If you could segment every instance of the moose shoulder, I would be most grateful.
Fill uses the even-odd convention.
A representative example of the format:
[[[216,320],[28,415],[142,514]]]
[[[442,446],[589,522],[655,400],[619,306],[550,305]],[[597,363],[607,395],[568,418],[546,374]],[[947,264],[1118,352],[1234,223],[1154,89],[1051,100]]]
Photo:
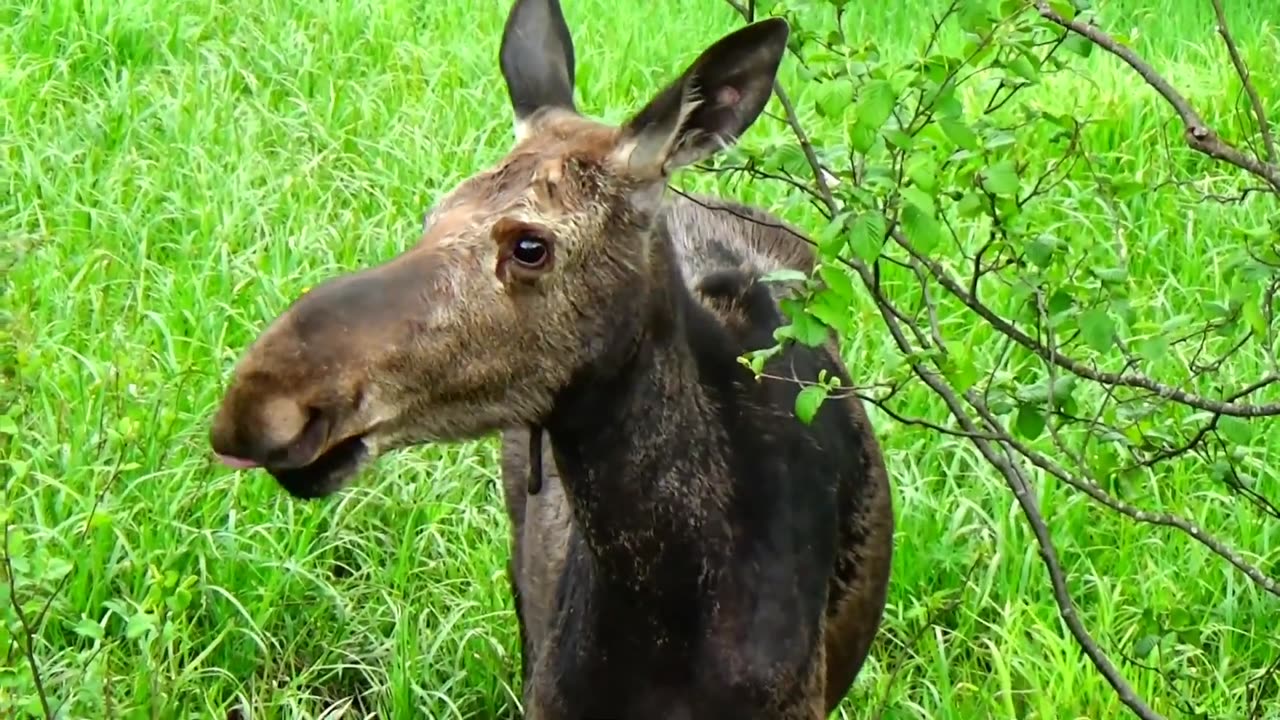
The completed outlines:
[[[502,430],[504,487],[512,534],[511,581],[521,635],[524,707],[529,718],[822,718],[836,706],[861,668],[880,623],[889,575],[893,525],[889,486],[880,449],[858,399],[829,400],[807,426],[793,416],[798,383],[825,371],[853,385],[833,341],[820,349],[790,344],[765,366],[769,377],[758,382],[736,359],[744,352],[772,344],[785,286],[760,282],[762,275],[782,268],[810,271],[815,260],[805,239],[765,212],[709,198],[667,196],[669,174],[732,143],[755,121],[770,96],[789,30],[779,18],[757,22],[721,38],[620,128],[593,121],[575,111],[573,43],[557,0],[516,0],[504,29],[499,60],[516,119],[516,144],[497,165],[464,181],[434,207],[416,246],[383,265],[330,280],[301,297],[267,328],[242,357],[212,424],[211,444],[229,465],[265,468],[295,497],[319,497],[336,491],[364,465],[396,448],[474,438]]]

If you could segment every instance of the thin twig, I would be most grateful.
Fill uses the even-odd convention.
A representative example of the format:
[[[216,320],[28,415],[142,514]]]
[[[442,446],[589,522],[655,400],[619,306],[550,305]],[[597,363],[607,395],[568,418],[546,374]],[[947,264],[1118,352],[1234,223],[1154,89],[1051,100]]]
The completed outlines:
[[[1276,145],[1269,124],[1263,103],[1251,78],[1250,73],[1240,53],[1236,43],[1229,29],[1222,0],[1211,0],[1217,20],[1217,29],[1226,47],[1234,67],[1241,81],[1244,90],[1250,101],[1266,153],[1266,160],[1274,166],[1278,161]]]
[[[1005,478],[1035,535],[1042,559],[1049,574],[1059,613],[1077,643],[1116,692],[1119,700],[1142,720],[1162,720],[1162,716],[1150,708],[1136,693],[1097,644],[1080,619],[1073,602],[1050,534],[1030,492],[1021,470],[1007,455],[1009,451],[1006,446],[1003,454],[997,452],[991,442],[974,438],[973,442],[979,451]],[[948,383],[920,362],[913,360],[909,364],[919,378],[941,397],[961,427],[970,433],[979,431]],[[892,336],[900,349],[909,348],[909,344],[897,320],[884,308],[891,304],[870,281],[870,277],[863,277],[864,283],[871,291]]]
[[[1183,96],[1149,64],[1130,49],[1096,26],[1076,19],[1068,20],[1054,10],[1047,0],[1037,0],[1037,10],[1042,17],[1089,40],[1126,63],[1140,75],[1144,81],[1163,97],[1176,112],[1184,125],[1184,141],[1194,150],[1228,163],[1269,183],[1276,191],[1280,193],[1280,167],[1246,155],[1218,135]]]
[[[12,606],[22,630],[24,638],[21,643],[43,713],[47,720],[53,720],[54,716],[43,683],[40,665],[34,651],[35,633],[20,600],[12,563],[9,554],[10,526],[6,520],[3,531],[4,549],[3,558]]]
[[[1280,583],[1264,574],[1261,570],[1248,562],[1236,551],[1197,525],[1181,517],[1171,514],[1147,511],[1129,504],[1110,495],[1095,482],[1074,477],[1052,460],[1011,436],[1006,434],[1002,442],[1010,446],[1036,466],[1106,507],[1141,523],[1167,527],[1179,530],[1228,562],[1267,592],[1280,597]],[[965,395],[966,399],[989,425],[999,422],[979,394],[969,390]]]
[[[871,720],[881,720],[887,707],[889,695],[904,665],[903,660],[908,650],[914,647],[926,630],[935,625],[938,617],[951,612],[961,603],[963,596],[963,590],[957,596],[933,611],[917,629],[903,646],[898,658],[887,680],[875,713]],[[973,574],[986,557],[980,555],[970,566],[963,577],[962,590],[970,587]]]
[[[946,270],[942,265],[916,249],[898,228],[889,233],[893,239],[916,260],[929,269],[934,278],[967,307],[980,316],[1000,332],[1040,357],[1078,376],[1106,385],[1118,385],[1147,390],[1163,398],[1209,412],[1238,417],[1260,417],[1280,415],[1280,403],[1250,404],[1209,399],[1156,381],[1146,375],[1135,373],[1115,373],[1096,370],[1081,362],[1050,349],[995,313],[992,309],[974,298]]]
[[[839,207],[826,181],[826,174],[806,133],[800,124],[794,107],[778,80],[774,80],[774,93],[786,113],[787,121],[796,137],[808,163],[813,170],[815,183],[820,197],[833,217],[837,212]],[[731,6],[748,22],[752,21],[752,12],[735,0],[724,0]]]

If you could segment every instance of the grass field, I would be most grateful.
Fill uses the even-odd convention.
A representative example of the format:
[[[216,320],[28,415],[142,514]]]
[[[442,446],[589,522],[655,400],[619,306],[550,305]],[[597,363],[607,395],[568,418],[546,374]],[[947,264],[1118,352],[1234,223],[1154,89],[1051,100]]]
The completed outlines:
[[[260,328],[303,290],[340,271],[386,260],[415,239],[424,209],[456,182],[500,157],[509,143],[510,116],[495,57],[506,3],[342,0],[0,2],[0,265],[4,271],[0,454],[11,551],[26,580],[0,596],[43,618],[34,644],[45,692],[64,717],[256,718],[359,717],[499,718],[515,714],[516,629],[504,575],[506,527],[496,477],[496,441],[419,449],[384,459],[347,491],[323,503],[293,502],[262,472],[235,473],[213,463],[206,442],[208,422],[231,364]],[[968,445],[878,418],[894,482],[898,529],[893,581],[883,636],[844,708],[847,718],[867,718],[887,690],[887,718],[1111,718],[1123,714],[1110,689],[1064,633],[1030,536],[1002,484]],[[1251,674],[1280,656],[1280,605],[1180,536],[1122,522],[1049,488],[1043,493],[1085,621],[1114,654],[1131,650],[1141,609],[1182,613],[1204,631],[1201,650],[1179,661],[1197,673],[1181,690],[1202,699],[1207,717],[1249,718]],[[582,106],[592,114],[618,121],[738,20],[717,0],[612,4],[601,0],[564,0],[577,45]],[[1214,39],[1208,2],[1111,0],[1103,15],[1175,81],[1198,103],[1225,113],[1229,70]],[[1193,214],[1177,198],[1145,197],[1126,230],[1150,287],[1190,300],[1232,210]],[[1052,93],[1064,102],[1092,101],[1101,119],[1090,148],[1113,167],[1139,170],[1155,160],[1133,154],[1167,112],[1127,72],[1095,52],[1089,78],[1059,79]],[[29,664],[11,640],[19,625],[8,607],[0,634],[0,718],[39,715]],[[1275,33],[1280,7],[1270,0],[1229,0],[1228,6],[1255,68],[1280,67]],[[861,30],[891,51],[923,38],[914,19],[889,3],[866,3]],[[1199,518],[1280,566],[1280,531],[1217,509]],[[1164,712],[1179,717],[1178,690],[1157,673],[1121,663],[1134,686]],[[870,321],[850,352],[856,367],[873,368],[893,353]],[[1202,481],[1192,467],[1162,480],[1171,491],[1198,494]],[[741,199],[782,208],[777,186],[735,189]],[[772,121],[750,131],[751,142],[785,130]],[[1280,83],[1273,74],[1261,79],[1280,112]],[[1280,687],[1272,687],[1266,718],[1280,718]],[[958,606],[938,617],[933,609],[962,593]],[[714,178],[690,176],[684,184],[712,188]],[[961,577],[976,560],[981,564],[967,587]],[[927,616],[935,623],[908,646]],[[783,81],[802,92],[789,65]]]

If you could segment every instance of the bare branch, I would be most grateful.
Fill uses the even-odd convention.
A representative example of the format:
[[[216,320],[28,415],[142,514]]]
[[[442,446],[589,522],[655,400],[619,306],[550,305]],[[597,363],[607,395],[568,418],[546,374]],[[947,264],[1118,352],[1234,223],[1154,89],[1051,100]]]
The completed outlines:
[[[32,678],[41,708],[46,719],[53,720],[55,716],[52,711],[43,682],[40,665],[35,653],[34,647],[36,635],[35,629],[23,609],[9,552],[10,526],[6,521],[3,531],[3,560],[12,606],[24,636],[21,644]]]
[[[1265,108],[1253,82],[1249,71],[1240,53],[1236,43],[1229,29],[1222,0],[1211,0],[1217,20],[1217,30],[1222,38],[1234,67],[1241,81],[1244,90],[1250,101],[1266,153],[1266,160],[1274,166],[1278,161],[1276,145],[1270,128]]]
[[[1172,514],[1147,511],[1112,497],[1095,482],[1074,477],[1047,457],[1007,434],[1003,434],[1001,441],[1016,450],[1036,466],[1106,507],[1141,523],[1167,527],[1179,530],[1228,562],[1267,592],[1280,597],[1280,583],[1270,578],[1256,567],[1249,563],[1236,551],[1197,525],[1181,517]],[[966,399],[989,425],[999,422],[980,395],[970,390],[965,395]]]
[[[1184,125],[1184,140],[1192,149],[1246,171],[1265,181],[1280,193],[1280,167],[1248,156],[1221,138],[1177,90],[1145,61],[1130,49],[1096,26],[1079,20],[1068,20],[1054,10],[1046,0],[1037,0],[1037,10],[1042,17],[1072,32],[1077,33],[1127,63],[1172,106]]]
[[[902,232],[895,228],[889,235],[916,260],[929,269],[934,278],[967,307],[988,322],[997,330],[1037,355],[1078,376],[1108,385],[1118,385],[1147,390],[1163,398],[1199,409],[1223,415],[1242,417],[1259,417],[1280,415],[1280,403],[1258,404],[1244,404],[1236,402],[1212,400],[1156,381],[1145,375],[1134,373],[1114,373],[1096,370],[1059,352],[1051,350],[998,315],[986,305],[973,298],[940,264],[916,250]]]
[[[1035,535],[1042,559],[1049,574],[1060,615],[1078,644],[1116,692],[1120,701],[1142,720],[1156,720],[1164,717],[1150,708],[1135,692],[1099,647],[1081,621],[1075,608],[1050,534],[1030,492],[1022,470],[1008,456],[1008,449],[997,453],[991,442],[974,437],[973,442],[980,452],[1005,478]],[[968,415],[949,384],[918,361],[912,361],[911,366],[919,378],[944,400],[953,416],[966,432],[979,433],[979,428]],[[885,308],[892,304],[864,277],[864,283],[874,294],[883,318],[900,349],[910,347],[897,321]]]
[[[803,129],[799,122],[794,107],[778,80],[774,80],[774,93],[785,112],[787,121],[796,137],[808,163],[813,170],[815,183],[819,194],[831,215],[836,215],[839,207],[826,180],[826,172],[822,167],[807,133]],[[724,0],[731,6],[748,22],[752,22],[754,18],[754,10],[743,6],[736,0]]]

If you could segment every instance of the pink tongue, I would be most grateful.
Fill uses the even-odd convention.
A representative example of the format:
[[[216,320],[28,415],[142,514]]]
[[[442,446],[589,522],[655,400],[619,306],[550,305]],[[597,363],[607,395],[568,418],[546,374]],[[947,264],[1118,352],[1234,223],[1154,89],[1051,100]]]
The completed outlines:
[[[218,454],[218,457],[223,464],[229,467],[237,469],[250,469],[259,467],[259,464],[254,461],[226,455]]]

